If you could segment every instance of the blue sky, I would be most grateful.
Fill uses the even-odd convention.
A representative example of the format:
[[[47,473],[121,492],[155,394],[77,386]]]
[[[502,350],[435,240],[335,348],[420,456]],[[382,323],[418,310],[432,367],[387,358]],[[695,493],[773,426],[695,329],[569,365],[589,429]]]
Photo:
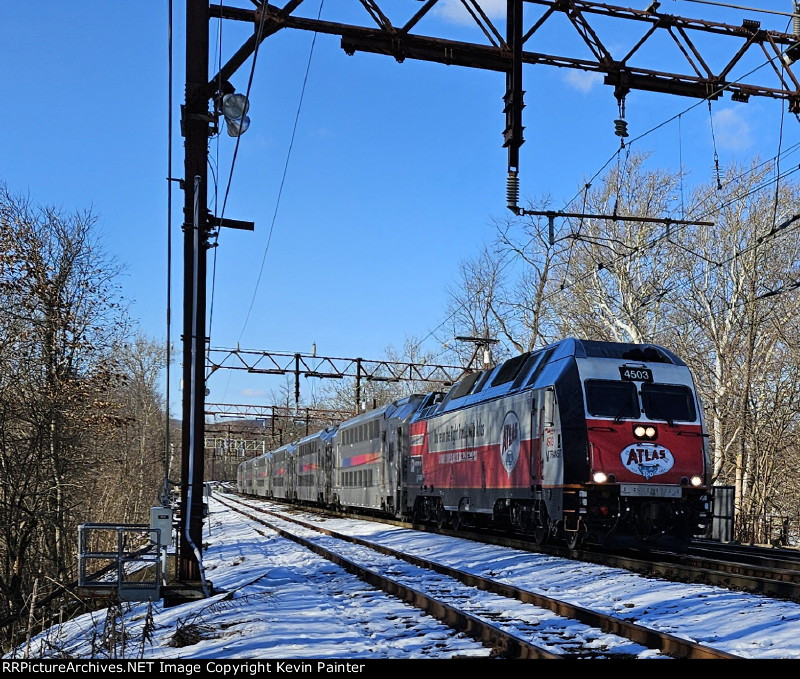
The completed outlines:
[[[501,74],[359,53],[347,57],[334,36],[317,36],[281,199],[277,201],[313,37],[310,33],[284,31],[262,43],[251,91],[251,127],[241,140],[225,216],[255,221],[256,233],[224,230],[217,253],[211,346],[308,352],[314,342],[320,355],[379,358],[387,345],[401,346],[406,337],[424,338],[445,319],[446,285],[455,282],[459,264],[494,236],[493,220],[505,218],[506,151],[502,148],[504,78]],[[167,0],[142,1],[4,2],[0,10],[5,100],[0,116],[5,133],[0,142],[0,179],[14,192],[68,211],[93,208],[107,253],[126,267],[120,285],[142,332],[159,339],[165,338],[167,147]],[[526,142],[521,155],[522,198],[551,197],[553,206],[562,207],[620,146],[612,131],[617,108],[612,89],[584,72],[540,66],[524,68]],[[712,105],[717,151],[723,164],[776,154],[782,104],[765,98],[738,105],[725,97]],[[637,142],[634,149],[651,153],[650,166],[677,171],[681,154],[692,181],[709,180],[714,162],[708,109],[704,102],[680,118]],[[625,110],[632,138],[694,105],[695,99],[632,91]],[[267,403],[275,381],[221,370],[210,381],[210,402]],[[786,31],[788,18],[677,0],[662,0],[662,12],[739,24],[744,17],[760,19],[764,28]],[[184,3],[175,1],[174,176],[182,176],[183,152],[177,117],[183,91]],[[419,24],[419,33],[481,42],[480,35],[442,0],[442,10]],[[554,22],[529,49],[585,58],[587,51],[566,24]],[[173,342],[180,342],[181,192],[173,197],[174,295]],[[684,70],[674,46],[656,42],[642,54],[646,64],[661,70]],[[235,141],[224,134],[211,142],[211,156],[224,193]],[[645,29],[619,21],[602,25],[610,48],[620,50],[636,41]],[[357,0],[326,0],[322,19],[367,21]],[[245,40],[247,27],[225,21],[222,36],[223,61]],[[412,0],[382,0],[381,7],[404,17],[420,5]],[[746,6],[790,12],[791,0],[747,0]],[[732,41],[707,38],[707,54],[731,56]],[[783,148],[798,141],[798,121],[785,117]],[[240,92],[246,90],[250,61],[231,80]],[[320,0],[306,0],[300,15],[316,17]],[[772,85],[775,81],[763,69],[749,80]],[[244,326],[263,259],[265,263],[250,317]],[[494,17],[505,0],[482,3]],[[218,40],[216,21],[211,24],[213,60]],[[644,10],[647,0],[630,0],[629,5]],[[759,64],[744,61],[739,74]]]

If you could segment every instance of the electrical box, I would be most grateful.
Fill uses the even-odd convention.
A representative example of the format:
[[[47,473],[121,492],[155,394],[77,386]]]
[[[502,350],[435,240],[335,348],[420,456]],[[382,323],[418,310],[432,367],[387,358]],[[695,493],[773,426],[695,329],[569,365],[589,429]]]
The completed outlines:
[[[169,507],[160,507],[152,507],[150,513],[150,529],[160,529],[160,539],[161,547],[173,547],[173,509]]]

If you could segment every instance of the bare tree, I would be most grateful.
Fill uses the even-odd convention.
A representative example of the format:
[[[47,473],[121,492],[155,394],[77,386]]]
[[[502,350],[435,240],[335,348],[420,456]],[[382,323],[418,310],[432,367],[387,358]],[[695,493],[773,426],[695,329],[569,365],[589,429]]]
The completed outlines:
[[[29,200],[12,196],[4,186],[0,188],[0,403],[0,617],[7,618],[24,612],[34,582],[66,581],[75,573],[74,531],[87,501],[87,482],[112,452],[97,449],[91,442],[105,428],[118,426],[124,416],[109,404],[109,395],[119,380],[111,349],[127,331],[126,320],[113,279],[118,269],[104,254],[94,236],[95,217],[90,213],[65,214],[52,208],[32,206]]]
[[[692,368],[705,408],[713,454],[713,480],[735,486],[738,515],[763,518],[770,511],[798,513],[791,500],[800,497],[800,484],[785,469],[798,460],[800,353],[800,225],[798,185],[774,182],[771,166],[754,161],[750,168],[729,167],[723,186],[697,186],[684,215],[678,204],[680,174],[645,168],[646,156],[632,155],[609,172],[596,188],[584,187],[582,213],[671,218],[675,214],[714,224],[676,225],[590,218],[563,220],[551,230],[544,220],[512,219],[497,223],[498,237],[495,251],[484,248],[478,256],[462,264],[460,285],[450,291],[453,302],[448,310],[458,327],[478,333],[489,327],[518,352],[570,334],[590,339],[659,343],[681,355]]]

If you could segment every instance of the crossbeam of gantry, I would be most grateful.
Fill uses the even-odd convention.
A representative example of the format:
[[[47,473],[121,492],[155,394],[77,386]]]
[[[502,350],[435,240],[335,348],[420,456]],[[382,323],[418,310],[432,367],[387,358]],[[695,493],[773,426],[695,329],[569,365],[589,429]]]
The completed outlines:
[[[746,101],[753,96],[786,100],[791,111],[800,113],[800,84],[791,67],[791,59],[781,60],[782,55],[799,41],[793,34],[761,29],[759,22],[746,20],[740,26],[600,3],[575,0],[524,0],[525,7],[521,59],[524,64],[543,64],[604,74],[605,83],[615,87],[619,97],[629,90],[643,90],[716,100],[726,89],[736,101]],[[229,76],[246,60],[259,41],[283,29],[297,29],[341,36],[341,47],[350,54],[360,51],[392,56],[399,61],[414,59],[510,73],[513,66],[513,38],[503,34],[475,1],[464,2],[485,39],[485,44],[459,41],[413,32],[423,17],[433,9],[438,0],[427,0],[405,24],[394,26],[375,0],[357,0],[366,9],[364,26],[297,16],[302,0],[292,0],[281,8],[266,3],[252,10],[213,4],[211,16],[254,23],[254,35],[208,84],[209,92],[213,92],[216,82]],[[563,15],[591,54],[591,58],[581,58],[567,54],[549,54],[526,49],[536,35],[559,15]],[[645,45],[663,34],[675,44],[685,66],[681,73],[647,68],[636,63]],[[624,53],[615,53],[597,25],[598,18],[625,21],[641,27],[641,38]],[[730,55],[720,67],[712,68],[707,46],[698,41],[703,33],[731,38]],[[733,70],[754,50],[766,68],[741,80],[732,77]],[[764,72],[771,73],[772,83],[753,80],[765,78]]]
[[[439,383],[447,385],[452,384],[468,370],[461,366],[450,365],[322,356],[310,354],[238,349],[212,348],[208,352],[206,364],[210,374],[222,368],[245,371],[256,374],[285,375],[290,374],[309,377],[341,379],[346,378],[369,381],[384,382],[414,381]]]
[[[299,409],[280,405],[235,404],[206,403],[205,408],[205,415],[219,417],[232,417],[267,420],[271,421],[283,419],[309,419],[315,422],[322,422],[328,424],[335,424],[350,418],[354,414],[354,410],[338,409],[327,409],[304,407]]]

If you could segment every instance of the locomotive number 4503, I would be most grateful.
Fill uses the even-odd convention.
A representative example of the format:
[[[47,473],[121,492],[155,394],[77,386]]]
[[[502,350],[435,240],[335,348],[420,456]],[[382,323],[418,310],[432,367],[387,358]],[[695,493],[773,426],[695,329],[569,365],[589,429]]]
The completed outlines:
[[[653,380],[651,369],[645,368],[634,368],[623,366],[619,367],[621,378],[624,380],[633,381],[652,382]]]

